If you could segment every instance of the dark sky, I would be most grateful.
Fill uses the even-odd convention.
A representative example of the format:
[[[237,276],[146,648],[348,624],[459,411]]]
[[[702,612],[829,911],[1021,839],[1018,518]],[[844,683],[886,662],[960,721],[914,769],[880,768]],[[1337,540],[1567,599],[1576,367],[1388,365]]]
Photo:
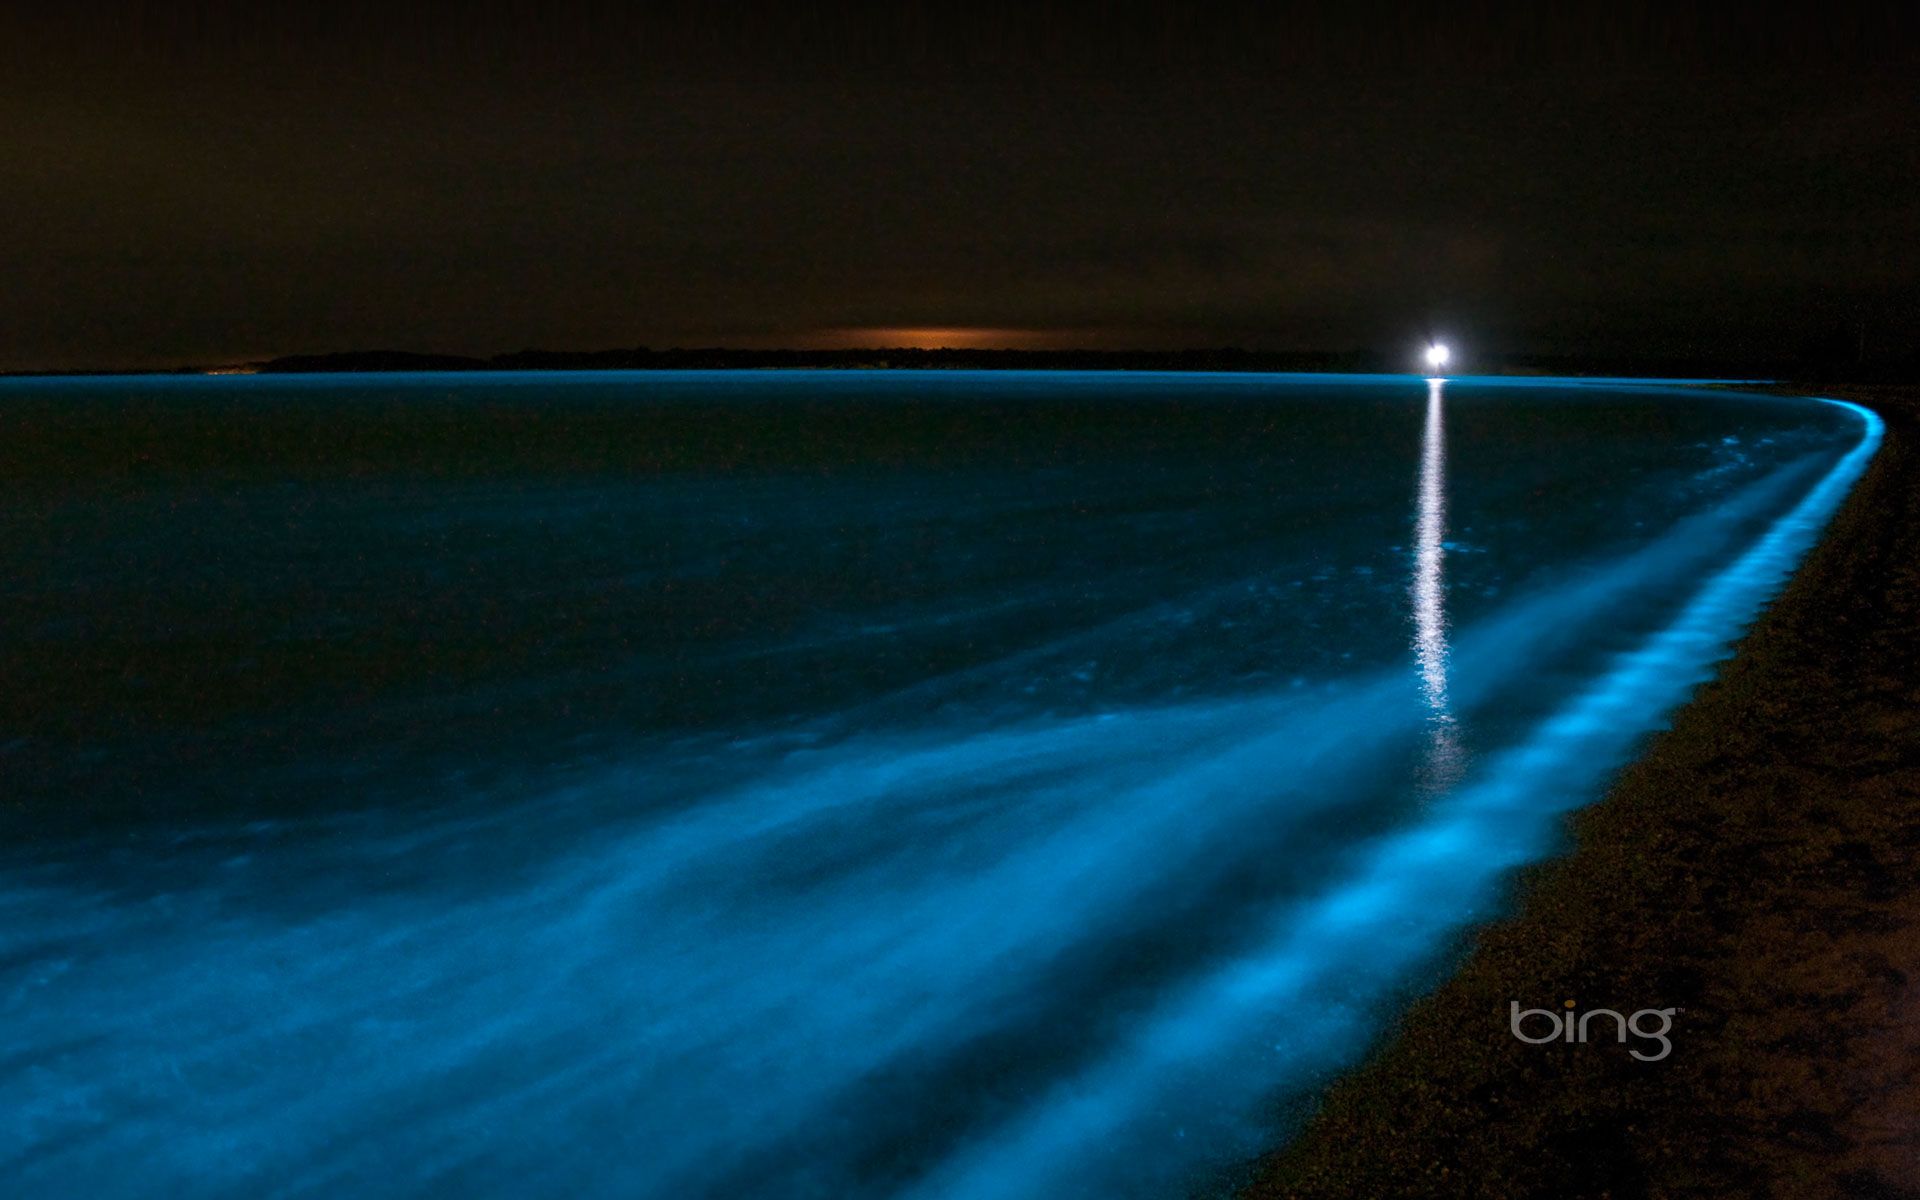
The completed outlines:
[[[474,6],[437,15],[397,3],[276,26],[94,6],[57,18],[0,17],[0,368],[169,364],[372,347],[489,354],[528,346],[952,344],[1385,348],[1440,330],[1480,352],[1642,352],[1737,360],[1778,357],[1831,330],[1865,331],[1876,353],[1920,342],[1920,100],[1912,26],[1899,16],[1734,32],[1610,18],[1581,26],[1452,27],[1437,7],[1422,18],[1302,19],[1265,10],[1138,20],[1121,9],[1033,9],[1020,19],[895,7],[875,19],[800,5],[760,18],[736,7],[665,18]]]

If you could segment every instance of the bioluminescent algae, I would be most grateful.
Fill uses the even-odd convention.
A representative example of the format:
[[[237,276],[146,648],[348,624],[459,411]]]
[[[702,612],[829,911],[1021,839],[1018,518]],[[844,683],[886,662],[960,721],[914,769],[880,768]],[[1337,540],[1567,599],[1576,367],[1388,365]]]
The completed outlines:
[[[1614,382],[1139,375],[684,375],[0,382],[10,495],[0,526],[9,589],[0,820],[0,1170],[18,1195],[1165,1196],[1228,1186],[1237,1165],[1287,1136],[1280,1114],[1356,1057],[1406,995],[1434,979],[1459,931],[1500,911],[1511,870],[1555,851],[1561,813],[1593,800],[1774,594],[1875,450],[1878,419],[1852,406]]]

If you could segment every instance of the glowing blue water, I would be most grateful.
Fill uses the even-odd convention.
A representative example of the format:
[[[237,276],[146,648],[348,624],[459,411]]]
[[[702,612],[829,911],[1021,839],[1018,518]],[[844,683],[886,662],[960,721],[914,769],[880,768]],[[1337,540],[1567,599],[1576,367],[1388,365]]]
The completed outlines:
[[[1617,384],[1244,377],[777,374],[0,384],[12,483],[0,539],[8,579],[0,971],[0,1170],[22,1195],[546,1194],[860,1196],[1175,1195],[1216,1184],[1282,1133],[1276,1113],[1350,1060],[1466,927],[1498,907],[1509,870],[1553,850],[1559,814],[1592,798],[1780,584],[1873,451],[1878,423],[1851,407]]]

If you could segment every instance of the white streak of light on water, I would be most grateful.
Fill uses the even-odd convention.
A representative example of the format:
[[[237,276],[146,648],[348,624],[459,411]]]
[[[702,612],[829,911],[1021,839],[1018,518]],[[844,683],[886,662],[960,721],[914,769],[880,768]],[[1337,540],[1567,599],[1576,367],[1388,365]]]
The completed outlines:
[[[1430,714],[1429,750],[1425,784],[1429,791],[1441,791],[1457,782],[1465,766],[1448,692],[1449,646],[1445,599],[1444,564],[1447,514],[1444,379],[1429,379],[1416,512],[1415,543],[1415,569],[1411,589],[1415,630],[1413,646],[1420,673],[1423,695]]]

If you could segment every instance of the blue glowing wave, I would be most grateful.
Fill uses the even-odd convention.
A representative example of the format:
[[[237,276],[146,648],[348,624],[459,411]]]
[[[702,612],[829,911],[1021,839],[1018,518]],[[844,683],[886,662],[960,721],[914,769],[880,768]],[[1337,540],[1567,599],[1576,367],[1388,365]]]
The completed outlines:
[[[1834,466],[1819,455],[1790,464],[1640,550],[1456,632],[1429,612],[1439,673],[1394,671],[1317,690],[1112,713],[958,736],[862,737],[787,756],[764,774],[667,818],[611,828],[591,845],[500,882],[420,893],[375,887],[390,865],[455,854],[477,829],[457,824],[354,838],[356,859],[233,861],[228,884],[127,901],[19,872],[0,889],[0,962],[25,962],[0,991],[0,1127],[0,1170],[25,1195],[254,1194],[769,1195],[981,1197],[1168,1194],[1271,1139],[1266,1105],[1353,1061],[1387,1003],[1461,927],[1485,917],[1510,869],[1550,851],[1561,811],[1583,802],[1711,666],[1792,568],[1873,454],[1883,431],[1872,412],[1846,404],[1865,433]],[[1357,812],[1350,796],[1430,752],[1436,681],[1450,727],[1498,705],[1510,686],[1581,640],[1581,624],[1674,577],[1706,579],[1642,644],[1622,649],[1519,743],[1490,750],[1398,824]],[[616,769],[494,819],[512,831],[661,786],[647,773]],[[278,914],[234,897],[298,890],[308,907]],[[1031,1072],[968,1073],[989,1047]],[[1739,532],[1784,509],[1755,539]]]
[[[1274,923],[1268,949],[1198,983],[1140,1026],[1140,1036],[1092,1075],[1074,1079],[928,1182],[921,1194],[949,1198],[1110,1194],[1111,1181],[1087,1187],[1086,1164],[1121,1145],[1129,1173],[1163,1162],[1183,1135],[1152,1127],[1182,1089],[1225,1110],[1250,1110],[1275,1076],[1320,1075],[1346,1062],[1364,1042],[1377,1000],[1451,933],[1486,908],[1507,871],[1541,856],[1553,840],[1558,814],[1585,801],[1652,721],[1710,675],[1712,665],[1793,568],[1871,458],[1884,434],[1881,418],[1861,406],[1828,400],[1859,415],[1865,427],[1860,442],[1752,547],[1705,585],[1671,625],[1628,654],[1524,744],[1500,755],[1419,825],[1380,840],[1360,870],[1305,909],[1288,909]],[[1239,1056],[1265,1052],[1273,1061],[1272,1076],[1232,1070]],[[1172,1181],[1148,1177],[1143,1192],[1156,1192]],[[1247,1127],[1243,1146],[1257,1145],[1258,1127]]]

